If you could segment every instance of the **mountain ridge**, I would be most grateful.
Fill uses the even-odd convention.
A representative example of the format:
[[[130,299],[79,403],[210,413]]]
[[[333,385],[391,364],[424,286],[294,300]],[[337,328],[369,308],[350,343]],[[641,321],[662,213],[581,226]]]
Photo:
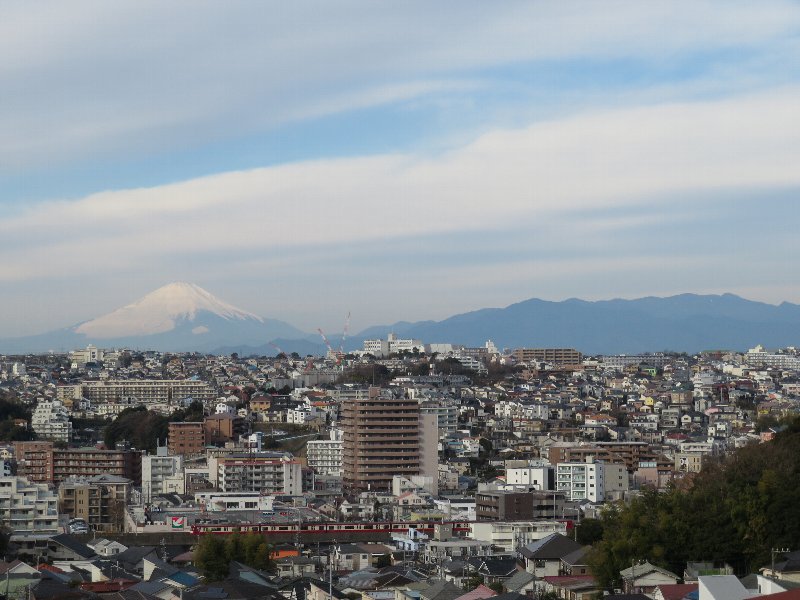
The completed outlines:
[[[399,321],[389,325],[372,325],[347,338],[345,350],[361,349],[364,339],[385,338],[388,333],[421,340],[425,343],[449,343],[480,347],[490,338],[500,347],[573,347],[587,354],[633,353],[666,350],[694,352],[707,349],[745,350],[759,343],[769,348],[800,344],[800,305],[785,301],[777,305],[745,299],[734,294],[702,295],[687,293],[664,297],[651,296],[635,299],[583,300],[576,297],[557,302],[530,297],[502,308],[488,307],[456,314],[439,321]],[[91,320],[40,335],[0,340],[0,352],[42,352],[54,349],[67,350],[93,343],[104,346],[171,351],[194,351],[268,355],[278,353],[277,346],[287,352],[324,354],[324,346],[316,334],[305,332],[284,321],[261,317],[222,301],[194,284],[180,282],[167,285],[126,306]],[[328,339],[340,339],[340,334],[333,334]]]

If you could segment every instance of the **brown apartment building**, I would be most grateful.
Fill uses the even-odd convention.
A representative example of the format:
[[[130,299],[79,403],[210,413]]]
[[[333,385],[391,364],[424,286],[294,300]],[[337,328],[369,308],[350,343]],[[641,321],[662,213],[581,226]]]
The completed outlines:
[[[103,475],[112,475],[132,480],[136,486],[141,484],[141,462],[142,452],[134,450],[102,450],[95,448],[74,448],[58,449],[54,447],[52,442],[15,442],[14,444],[19,476],[24,476],[31,481],[58,485],[69,477],[89,477]]]
[[[168,439],[168,447],[170,455],[180,455],[189,456],[203,454],[205,447],[205,431],[203,422],[169,422]]]
[[[391,489],[393,475],[413,476],[421,473],[420,432],[420,413],[419,404],[416,400],[393,396],[373,386],[366,397],[358,397],[342,401],[341,420],[343,432],[343,484],[346,489],[354,491]]]

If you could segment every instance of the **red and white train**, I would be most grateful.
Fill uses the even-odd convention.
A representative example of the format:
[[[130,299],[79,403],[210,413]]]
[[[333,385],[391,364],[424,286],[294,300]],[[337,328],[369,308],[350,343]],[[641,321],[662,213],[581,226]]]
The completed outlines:
[[[242,523],[198,523],[191,525],[190,530],[193,535],[245,533],[274,534],[293,534],[297,532],[310,535],[317,534],[372,532],[379,533],[408,533],[411,529],[432,535],[435,525],[452,525],[454,535],[464,535],[470,531],[470,521],[421,521],[419,522],[337,522],[319,523],[311,522],[299,524],[295,523],[258,523],[254,524]]]

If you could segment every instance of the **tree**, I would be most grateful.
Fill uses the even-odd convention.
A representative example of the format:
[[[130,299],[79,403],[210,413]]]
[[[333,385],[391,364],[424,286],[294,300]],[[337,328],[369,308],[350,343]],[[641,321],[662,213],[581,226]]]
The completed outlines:
[[[242,535],[237,533],[227,536],[224,540],[217,535],[208,535],[201,537],[194,551],[195,563],[201,570],[207,581],[211,582],[225,579],[228,575],[231,561],[236,561],[259,570],[270,570],[273,565],[271,558],[271,548],[267,542],[265,536],[253,533]]]

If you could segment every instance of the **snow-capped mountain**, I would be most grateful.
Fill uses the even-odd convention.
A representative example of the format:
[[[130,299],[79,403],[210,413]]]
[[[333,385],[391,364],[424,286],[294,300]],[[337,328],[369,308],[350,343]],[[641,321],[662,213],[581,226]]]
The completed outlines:
[[[256,321],[263,324],[264,319],[222,301],[197,285],[189,283],[178,282],[166,285],[154,291],[135,302],[100,317],[83,323],[74,328],[75,332],[94,339],[106,339],[133,336],[142,336],[165,333],[173,330],[179,325],[188,321],[193,323],[205,313],[230,321]],[[200,324],[192,329],[194,334],[201,335],[209,332],[205,325]]]
[[[66,350],[83,347],[90,343],[106,348],[123,347],[169,351],[212,351],[218,347],[243,345],[260,346],[278,338],[293,339],[305,338],[307,334],[287,323],[279,320],[263,318],[224,302],[199,286],[189,283],[170,283],[132,303],[101,316],[68,328],[39,335],[0,341],[0,352],[38,352],[50,350]]]

